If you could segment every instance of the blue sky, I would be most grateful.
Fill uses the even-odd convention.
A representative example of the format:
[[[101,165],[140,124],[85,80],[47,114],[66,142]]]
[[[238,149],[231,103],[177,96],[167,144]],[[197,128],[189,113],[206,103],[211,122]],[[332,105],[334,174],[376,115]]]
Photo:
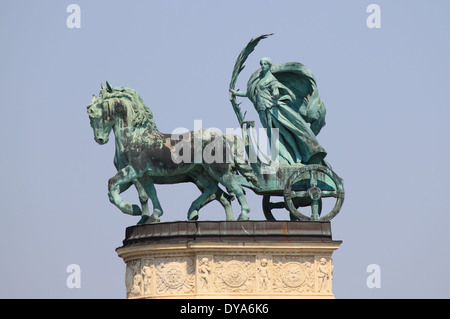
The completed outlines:
[[[327,123],[318,137],[334,170],[344,179],[346,198],[342,211],[332,221],[333,238],[344,242],[334,254],[334,293],[337,298],[448,298],[449,266],[448,241],[450,172],[448,80],[450,45],[446,35],[450,29],[448,1],[220,1],[4,1],[0,2],[0,83],[2,123],[0,127],[1,147],[0,208],[0,298],[124,298],[125,265],[115,252],[123,239],[126,227],[136,223],[138,219],[123,214],[108,201],[107,180],[116,173],[113,164],[114,144],[96,145],[85,108],[99,90],[101,81],[136,89],[153,112],[155,121],[161,131],[168,133],[179,127],[193,128],[195,120],[202,120],[203,126],[224,129],[238,125],[228,99],[228,85],[236,57],[250,39],[267,32],[275,35],[261,42],[249,58],[237,84],[242,90],[262,56],[269,56],[276,63],[295,61],[307,65],[315,76],[321,97],[327,108]],[[185,220],[188,207],[199,192],[193,184],[156,187],[164,210],[163,221]],[[381,29],[371,29],[366,26],[367,6],[373,2],[381,7]],[[81,9],[81,29],[68,29],[66,7],[75,2]],[[81,270],[81,288],[68,289],[66,266],[77,263]],[[200,220],[223,219],[224,213],[219,203],[211,203],[200,212]],[[369,289],[366,284],[369,264],[378,264],[381,270],[381,287]],[[261,197],[247,191],[252,219],[262,219]],[[258,117],[250,102],[244,100],[242,106],[257,123]],[[130,191],[125,197],[137,202],[137,195]],[[280,218],[287,218],[287,213],[279,211]],[[236,217],[239,207],[234,203]]]

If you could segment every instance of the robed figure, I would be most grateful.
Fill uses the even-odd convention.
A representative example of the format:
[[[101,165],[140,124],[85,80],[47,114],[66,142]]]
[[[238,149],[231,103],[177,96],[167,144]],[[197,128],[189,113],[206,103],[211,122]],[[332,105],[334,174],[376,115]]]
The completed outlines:
[[[248,82],[246,91],[229,90],[234,96],[249,97],[259,115],[262,126],[266,129],[271,142],[271,129],[278,129],[279,139],[279,162],[286,164],[321,164],[327,152],[318,142],[316,136],[325,124],[326,109],[319,96],[314,77],[308,68],[300,63],[285,63],[274,65],[268,57],[260,60],[261,69],[252,74]]]

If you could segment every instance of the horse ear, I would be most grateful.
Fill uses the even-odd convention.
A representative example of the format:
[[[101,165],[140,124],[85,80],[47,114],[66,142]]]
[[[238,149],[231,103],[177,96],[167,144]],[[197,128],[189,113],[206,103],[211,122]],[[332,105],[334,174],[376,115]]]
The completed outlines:
[[[107,91],[110,93],[112,93],[113,90],[111,86],[108,81],[106,81]]]
[[[92,101],[93,103],[97,98],[95,94],[92,94],[92,98],[93,96]]]
[[[102,82],[101,84],[101,90],[103,90],[104,89],[103,84]]]

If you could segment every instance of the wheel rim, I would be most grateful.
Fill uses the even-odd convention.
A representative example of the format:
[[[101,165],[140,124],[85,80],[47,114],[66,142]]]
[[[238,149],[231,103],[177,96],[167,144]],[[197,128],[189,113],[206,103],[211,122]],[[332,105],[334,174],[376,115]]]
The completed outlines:
[[[335,217],[339,212],[342,206],[344,199],[344,195],[345,195],[343,187],[342,179],[335,174],[332,170],[327,167],[320,165],[308,165],[301,168],[290,176],[286,184],[284,191],[284,196],[286,207],[289,211],[291,213],[301,221],[328,221]],[[304,198],[309,197],[311,200],[311,217],[305,215],[298,211],[293,202],[295,197],[302,197]],[[325,197],[332,197],[336,198],[336,202],[332,210],[327,214],[323,216],[319,216],[319,201]],[[321,190],[318,186],[318,173],[322,173],[331,178],[337,188],[333,191],[327,191]],[[298,180],[299,182],[301,176],[309,172],[310,174],[310,188],[305,191],[293,191],[292,187]]]

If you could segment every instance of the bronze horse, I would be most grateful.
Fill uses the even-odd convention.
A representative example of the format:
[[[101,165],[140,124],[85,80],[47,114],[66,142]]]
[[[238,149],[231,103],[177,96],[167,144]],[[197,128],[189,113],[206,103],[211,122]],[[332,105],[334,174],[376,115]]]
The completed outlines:
[[[124,213],[141,216],[139,223],[159,222],[163,211],[159,202],[154,184],[170,184],[192,182],[200,189],[201,195],[193,201],[188,211],[188,220],[196,220],[201,207],[214,200],[218,200],[226,211],[226,220],[234,220],[231,202],[232,195],[237,197],[242,210],[237,220],[247,220],[249,209],[242,186],[244,182],[258,186],[258,179],[242,155],[238,137],[234,135],[201,131],[196,131],[178,135],[164,134],[159,131],[154,123],[152,113],[135,90],[122,87],[111,87],[107,81],[107,86],[102,88],[98,97],[94,96],[87,108],[96,143],[107,144],[112,129],[115,136],[115,148],[114,165],[119,172],[108,181],[109,200]],[[132,185],[136,186],[141,207],[122,200],[120,194]],[[221,150],[224,154],[222,161],[211,161],[201,156],[200,161],[197,155],[202,154],[209,146],[213,153]],[[153,214],[149,213],[148,201],[149,197],[153,205]],[[219,183],[224,186],[231,195],[225,192],[219,187]],[[221,146],[215,148],[210,145]],[[187,151],[192,153],[188,156]]]

